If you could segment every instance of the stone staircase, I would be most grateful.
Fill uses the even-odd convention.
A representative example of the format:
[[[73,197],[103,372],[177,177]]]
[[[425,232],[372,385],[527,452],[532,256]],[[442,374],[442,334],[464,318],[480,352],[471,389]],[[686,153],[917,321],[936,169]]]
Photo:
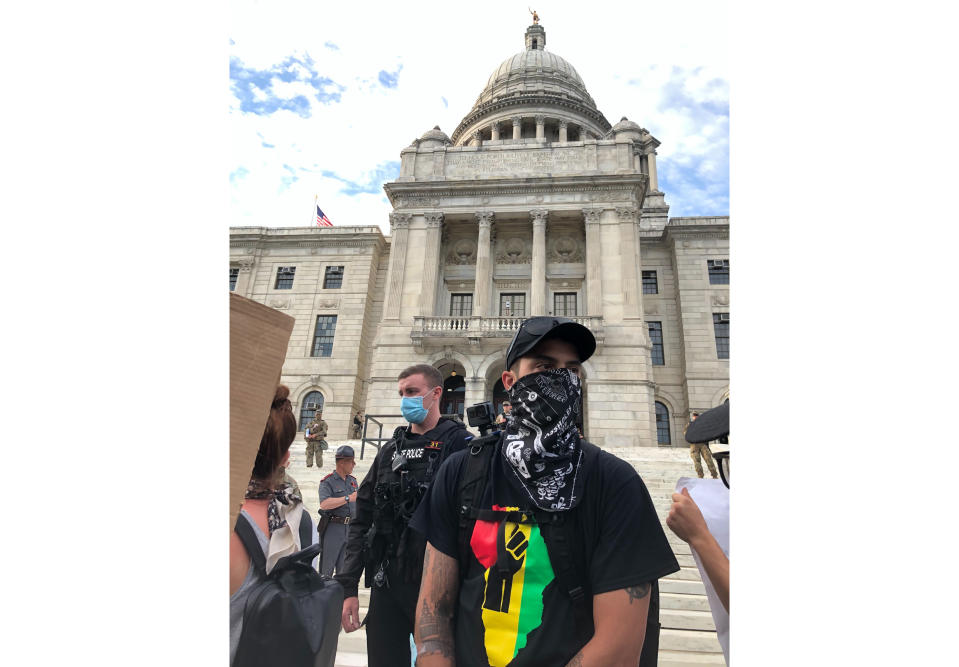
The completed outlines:
[[[694,476],[695,472],[686,448],[614,448],[609,451],[634,466],[646,484],[670,544],[682,569],[660,580],[661,611],[660,616],[662,627],[660,639],[659,666],[664,667],[696,667],[704,665],[725,665],[722,652],[718,642],[704,587],[688,545],[664,526],[676,481],[683,476]],[[338,445],[351,444],[359,457],[360,445],[358,440],[330,442],[330,449],[324,453],[324,466],[307,468],[305,464],[305,442],[297,439],[292,446],[292,458],[289,473],[297,482],[303,494],[305,504],[315,521],[319,507],[318,489],[320,480],[334,469],[333,451]],[[336,663],[336,667],[367,667],[365,627],[353,633],[340,632]],[[361,483],[377,451],[368,445],[364,461],[357,458],[354,474]],[[359,588],[360,618],[366,617],[370,590],[363,587]]]

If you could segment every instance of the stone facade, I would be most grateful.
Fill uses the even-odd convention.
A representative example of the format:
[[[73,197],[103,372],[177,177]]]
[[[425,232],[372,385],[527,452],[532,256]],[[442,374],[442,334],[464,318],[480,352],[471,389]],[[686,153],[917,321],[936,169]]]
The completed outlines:
[[[598,352],[585,363],[584,429],[588,439],[603,447],[657,445],[657,402],[667,409],[671,444],[683,447],[682,430],[691,412],[712,408],[728,395],[728,360],[718,358],[713,319],[729,313],[729,284],[710,285],[707,262],[728,259],[729,217],[668,218],[668,207],[656,181],[655,149],[660,143],[639,125],[624,118],[613,127],[598,110],[575,71],[563,58],[544,52],[545,32],[539,24],[526,30],[526,50],[504,61],[494,72],[476,104],[450,138],[436,127],[401,151],[400,177],[384,186],[393,207],[390,238],[383,238],[377,227],[294,229],[236,228],[231,231],[231,268],[238,268],[237,292],[290,313],[297,319],[283,375],[297,407],[311,391],[321,391],[331,438],[346,437],[351,412],[363,408],[369,415],[398,413],[396,376],[411,363],[433,363],[447,379],[460,401],[444,403],[452,410],[494,398],[509,341],[524,316],[553,314],[573,317],[595,331]],[[318,315],[337,315],[332,357],[313,357]],[[654,365],[647,322],[661,323],[664,365]],[[344,266],[342,288],[322,289],[327,266]],[[279,267],[296,266],[292,289],[276,289]],[[643,294],[642,271],[656,271],[657,293]]]

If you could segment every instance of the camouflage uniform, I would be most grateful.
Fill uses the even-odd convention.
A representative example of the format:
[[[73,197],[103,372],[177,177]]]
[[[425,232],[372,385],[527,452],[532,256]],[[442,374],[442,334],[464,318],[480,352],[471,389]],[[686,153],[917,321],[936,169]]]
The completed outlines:
[[[351,426],[351,439],[357,439],[361,438],[362,432],[362,423],[356,423],[355,420]],[[362,422],[362,418],[358,412],[353,419],[359,418],[361,422]]]
[[[703,478],[704,475],[700,458],[704,459],[711,474],[712,478],[717,479],[718,473],[712,455],[707,443],[696,443],[690,445],[690,455],[699,478]],[[688,429],[689,423],[683,430],[684,436]]]
[[[307,467],[312,467],[315,453],[318,468],[323,466],[323,450],[328,447],[325,439],[328,429],[327,423],[323,420],[319,412],[305,429],[310,433],[306,438],[306,459]]]

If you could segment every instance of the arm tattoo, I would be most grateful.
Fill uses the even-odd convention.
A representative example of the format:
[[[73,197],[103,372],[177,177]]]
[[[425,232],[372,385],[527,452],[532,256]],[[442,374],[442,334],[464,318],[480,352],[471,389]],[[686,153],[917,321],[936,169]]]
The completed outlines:
[[[583,661],[582,650],[573,657],[571,661],[567,663],[566,667],[583,667]]]
[[[628,587],[625,589],[629,596],[629,603],[632,604],[633,600],[637,600],[645,598],[649,593],[651,589],[651,582],[647,582],[636,586]]]
[[[455,601],[458,591],[454,588],[458,582],[457,563],[446,558],[432,558],[432,548],[428,546],[424,560],[424,576],[421,588],[421,602],[416,619],[416,638],[418,656],[437,655],[455,661],[454,641],[452,634],[452,620],[455,610]],[[432,602],[434,589],[440,592],[439,598]],[[428,581],[429,576],[429,591],[427,591]]]

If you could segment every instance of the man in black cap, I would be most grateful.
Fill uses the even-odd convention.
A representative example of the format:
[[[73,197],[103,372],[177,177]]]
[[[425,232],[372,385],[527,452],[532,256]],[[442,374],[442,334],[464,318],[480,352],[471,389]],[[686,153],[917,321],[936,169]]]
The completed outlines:
[[[398,406],[409,425],[396,428],[390,441],[382,446],[359,488],[356,519],[350,525],[344,566],[335,576],[345,589],[341,623],[346,632],[353,632],[366,622],[367,654],[369,667],[392,667],[410,664],[410,636],[412,632],[426,546],[423,535],[408,529],[409,521],[441,465],[450,454],[464,448],[472,437],[461,421],[441,417],[440,402],[443,392],[443,377],[435,367],[423,363],[405,368],[398,376]],[[366,587],[372,587],[368,614],[362,623],[359,617],[358,584],[364,570]]]
[[[343,567],[349,523],[355,516],[358,485],[355,477],[351,474],[355,465],[355,453],[351,446],[344,445],[337,448],[335,454],[336,466],[334,471],[322,479],[319,486],[320,512],[320,521],[318,525],[322,545],[320,573],[331,577],[335,568],[338,573]]]
[[[425,534],[428,541],[423,568],[432,576],[424,577],[417,606],[416,633],[418,665],[455,665],[465,667],[509,664],[513,666],[642,664],[655,657],[658,643],[658,579],[679,569],[644,483],[630,465],[580,438],[576,426],[581,408],[580,366],[595,352],[596,342],[589,329],[562,317],[533,317],[524,322],[508,347],[502,381],[509,394],[512,412],[504,433],[474,440],[469,450],[450,457],[439,472],[411,525]]]

